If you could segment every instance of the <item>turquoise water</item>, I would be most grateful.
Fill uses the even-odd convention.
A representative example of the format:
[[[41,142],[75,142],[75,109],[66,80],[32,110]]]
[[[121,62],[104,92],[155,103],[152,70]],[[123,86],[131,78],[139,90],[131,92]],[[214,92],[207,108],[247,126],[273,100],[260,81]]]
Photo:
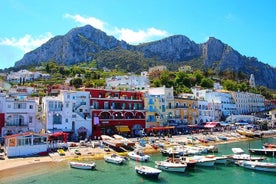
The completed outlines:
[[[270,173],[259,171],[248,170],[234,165],[218,165],[211,168],[201,167],[197,167],[184,173],[175,173],[163,171],[159,176],[159,180],[149,180],[137,175],[134,169],[135,165],[140,165],[142,164],[131,160],[127,164],[122,166],[106,163],[102,160],[96,161],[97,169],[93,171],[79,170],[70,168],[67,162],[52,163],[39,166],[29,166],[33,168],[21,170],[27,175],[19,178],[13,178],[8,181],[0,181],[1,184],[57,184],[61,183],[72,184],[74,183],[79,184],[86,184],[90,183],[95,184],[120,184],[124,183],[135,184],[142,184],[159,183],[163,184],[170,183],[205,184],[240,184],[238,183],[247,184],[258,184],[262,183],[269,184],[276,184],[276,173]],[[264,142],[276,143],[276,138],[268,138],[270,139],[256,140],[248,142],[230,143],[222,145],[219,145],[219,155],[232,153],[231,148],[234,147],[239,147],[245,150],[247,150],[249,146],[253,148],[260,148]],[[141,163],[145,165],[154,166],[154,160],[162,160],[165,158],[159,154],[153,154],[151,162],[145,163]],[[276,162],[276,158],[269,157],[268,161]]]

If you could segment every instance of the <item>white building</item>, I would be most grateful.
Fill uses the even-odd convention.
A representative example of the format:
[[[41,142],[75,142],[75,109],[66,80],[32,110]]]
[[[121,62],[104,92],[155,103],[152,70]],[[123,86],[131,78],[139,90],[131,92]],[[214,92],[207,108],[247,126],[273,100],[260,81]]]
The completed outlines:
[[[108,89],[115,88],[124,88],[126,91],[127,89],[134,90],[143,90],[148,89],[149,85],[150,85],[149,80],[147,76],[148,75],[142,75],[141,73],[141,76],[137,76],[133,75],[129,76],[125,75],[126,76],[116,76],[109,78],[106,79],[106,86]]]
[[[46,130],[52,132],[62,131],[63,132],[67,132],[71,134],[69,138],[74,139],[84,139],[90,137],[92,134],[92,121],[90,111],[90,93],[83,91],[62,91],[57,97],[47,96],[42,99],[42,109],[44,114],[43,118],[46,126]]]
[[[18,96],[14,97],[7,97],[4,99],[0,101],[3,102],[3,108],[2,110],[4,114],[5,112],[5,125],[2,129],[2,135],[9,135],[14,134],[31,131],[36,132],[40,132],[44,127],[41,121],[37,118],[38,106],[38,98],[29,97],[25,96]]]
[[[21,83],[28,81],[33,81],[42,77],[42,74],[39,72],[31,72],[27,70],[23,69],[25,70],[21,70],[17,72],[11,72],[7,77],[7,81],[12,82],[18,83],[23,82]]]
[[[265,110],[265,106],[264,103],[265,99],[263,95],[245,92],[231,92],[231,94],[236,105],[237,110],[237,114],[249,114],[254,113]]]
[[[199,113],[198,117],[198,121],[197,122],[199,123],[215,121],[219,121],[220,115],[218,110],[213,110],[216,109],[216,107],[214,103],[214,107],[210,107],[209,103],[207,102],[209,101],[202,100],[198,100],[198,112],[199,110],[198,115]]]
[[[217,121],[220,120],[221,117],[226,117],[232,114],[236,114],[237,113],[236,109],[236,105],[233,99],[231,94],[229,92],[221,90],[216,91],[210,90],[200,90],[196,88],[193,88],[192,90],[198,100],[204,100],[208,102],[208,109],[212,111],[213,115],[213,121]]]

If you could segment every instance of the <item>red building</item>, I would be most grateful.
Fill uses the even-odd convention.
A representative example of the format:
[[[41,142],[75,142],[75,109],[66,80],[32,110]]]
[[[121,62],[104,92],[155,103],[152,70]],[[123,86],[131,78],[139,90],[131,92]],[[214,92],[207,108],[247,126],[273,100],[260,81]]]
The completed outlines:
[[[136,136],[140,135],[142,129],[144,129],[146,120],[145,119],[146,112],[144,109],[144,93],[135,91],[105,90],[107,89],[96,89],[86,88],[85,91],[89,91],[91,95],[90,100],[92,120],[92,135],[94,139],[98,137],[103,134],[111,135],[116,134],[122,134],[128,136]]]

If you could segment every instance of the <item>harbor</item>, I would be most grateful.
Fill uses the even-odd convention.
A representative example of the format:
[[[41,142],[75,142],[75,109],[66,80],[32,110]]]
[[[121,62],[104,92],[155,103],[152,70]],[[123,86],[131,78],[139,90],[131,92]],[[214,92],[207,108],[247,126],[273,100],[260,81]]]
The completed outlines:
[[[122,183],[122,181],[129,181],[126,183],[165,183],[178,182],[186,180],[190,183],[198,183],[195,181],[200,181],[201,183],[214,182],[213,179],[220,180],[226,183],[233,183],[233,179],[230,175],[236,175],[241,181],[250,176],[254,173],[254,177],[260,177],[270,179],[267,183],[275,176],[275,173],[271,173],[259,171],[251,171],[233,164],[217,164],[213,167],[196,167],[193,169],[189,169],[182,173],[167,172],[163,171],[155,182],[146,178],[136,175],[134,169],[137,165],[155,166],[155,161],[165,160],[166,157],[162,156],[159,148],[157,149],[149,144],[151,138],[147,138],[147,143],[144,149],[145,153],[150,155],[150,161],[142,163],[134,160],[129,160],[127,164],[121,165],[111,164],[104,161],[104,156],[113,154],[115,152],[111,149],[106,151],[105,147],[94,145],[94,148],[84,145],[78,147],[70,148],[66,151],[64,156],[60,156],[57,152],[48,154],[50,156],[36,157],[6,159],[1,161],[0,175],[1,179],[0,183],[20,183],[20,181],[25,181],[22,183],[59,183],[58,180],[63,181],[60,175],[65,175],[70,179],[67,183],[72,183],[78,179],[78,183],[83,183],[88,182],[88,179],[93,179],[93,183],[102,183],[102,181],[113,181],[113,183]],[[275,135],[271,135],[266,138],[249,138],[241,136],[232,133],[232,140],[229,136],[227,141],[222,141],[222,140],[214,142],[218,147],[218,152],[212,154],[220,156],[232,154],[231,148],[236,147],[241,148],[247,152],[249,147],[259,148],[265,143],[275,143]],[[72,170],[68,164],[70,161],[87,162],[95,162],[97,166],[95,170],[90,172],[79,170]],[[167,144],[180,143],[184,141],[189,140],[191,135],[183,135],[179,136],[176,136],[157,139]],[[267,157],[269,158],[265,161],[276,162],[275,157]],[[228,176],[231,181],[222,180],[222,175]],[[136,139],[132,139],[138,146],[140,146],[140,140]],[[195,134],[193,137],[202,138],[203,134]],[[122,152],[117,154],[124,156],[128,153]],[[76,149],[80,151],[80,155],[75,154]],[[55,181],[50,181],[52,177],[57,178]],[[226,135],[221,133],[220,132],[219,136]],[[244,183],[248,183],[247,179]],[[253,181],[251,183],[259,183]],[[117,177],[113,179],[114,175]],[[31,168],[35,168],[35,171]]]

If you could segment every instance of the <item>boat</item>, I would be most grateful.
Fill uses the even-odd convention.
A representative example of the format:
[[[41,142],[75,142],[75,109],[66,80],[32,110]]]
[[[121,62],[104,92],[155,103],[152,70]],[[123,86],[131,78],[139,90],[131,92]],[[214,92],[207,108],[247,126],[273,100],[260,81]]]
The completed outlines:
[[[129,151],[128,156],[133,160],[142,162],[146,162],[150,160],[150,156],[145,154],[144,154],[142,150],[135,150],[130,152]]]
[[[196,156],[198,155],[191,157],[191,159],[198,161],[196,162],[196,166],[203,166],[210,167],[214,166],[216,159],[214,158],[210,158],[203,156]]]
[[[76,162],[71,162],[69,163],[71,168],[81,169],[86,170],[92,170],[96,168],[96,164],[95,162],[91,163]]]
[[[215,164],[227,164],[228,163],[228,159],[227,156],[221,156],[209,155],[204,156],[207,158],[215,158],[216,160],[215,159]]]
[[[77,155],[81,155],[81,152],[77,149],[73,152]]]
[[[275,156],[276,156],[276,148],[264,148],[258,149],[250,148],[249,151],[250,153],[258,155]]]
[[[227,137],[223,136],[217,136],[217,138],[223,141],[227,141],[228,140]]]
[[[252,156],[248,154],[245,154],[244,150],[243,150],[240,148],[232,148],[232,150],[234,154],[232,155],[228,155],[226,156],[230,162],[235,162],[239,160],[255,161],[261,161],[266,159],[266,157],[260,157]]]
[[[264,143],[263,146],[263,148],[276,148],[276,144],[266,143]]]
[[[126,162],[127,160],[123,157],[120,156],[116,154],[111,154],[113,155],[108,155],[104,156],[104,160],[107,162],[120,165]]]
[[[64,150],[60,148],[61,149],[57,149],[58,154],[61,156],[65,156],[65,151]]]
[[[159,175],[162,171],[158,169],[152,167],[141,165],[139,166],[135,166],[135,170],[137,174],[150,178],[157,179]]]
[[[167,159],[164,161],[155,161],[155,167],[162,170],[176,172],[185,172],[187,165],[186,163],[182,162],[172,159]]]
[[[197,161],[189,157],[185,156],[183,157],[175,158],[175,162],[176,161],[183,163],[187,164],[187,169],[189,169],[194,168],[197,162]],[[172,158],[168,158],[166,159],[170,159]],[[179,161],[178,160],[179,158]]]
[[[276,172],[276,163],[272,162],[267,162],[251,161],[241,160],[236,162],[237,165],[245,168],[254,170],[270,172]]]
[[[114,148],[117,148],[121,147],[123,143],[122,142],[111,137],[106,135],[101,135],[101,137],[103,141],[104,144],[108,146],[110,146]]]
[[[235,131],[241,135],[243,135],[247,137],[253,138],[257,137],[260,138],[264,135],[260,132],[257,132],[249,130],[243,129],[238,129]]]
[[[122,142],[124,144],[122,145],[129,146],[130,147],[135,146],[135,142],[128,139],[120,135],[115,134],[115,135],[112,136],[117,140]]]
[[[177,146],[172,146],[174,147],[170,147],[166,149],[160,149],[160,153],[161,152],[163,156],[172,157],[172,156],[177,157],[182,156],[186,153],[184,153],[185,149],[184,151],[183,147]]]

